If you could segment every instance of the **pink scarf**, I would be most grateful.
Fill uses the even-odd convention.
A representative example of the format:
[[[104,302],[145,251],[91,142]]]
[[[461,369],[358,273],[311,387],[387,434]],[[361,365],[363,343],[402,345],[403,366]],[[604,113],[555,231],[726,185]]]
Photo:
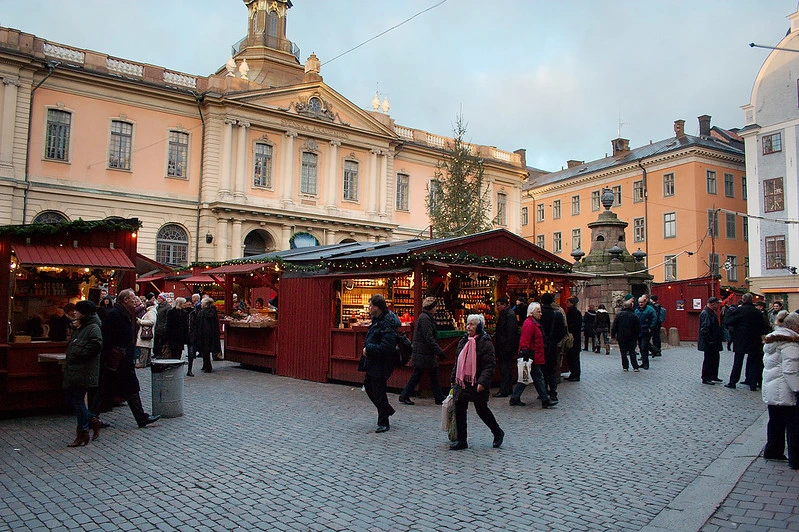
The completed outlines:
[[[456,383],[464,388],[465,383],[474,384],[476,376],[476,360],[477,356],[476,349],[476,336],[467,337],[467,342],[457,358]]]

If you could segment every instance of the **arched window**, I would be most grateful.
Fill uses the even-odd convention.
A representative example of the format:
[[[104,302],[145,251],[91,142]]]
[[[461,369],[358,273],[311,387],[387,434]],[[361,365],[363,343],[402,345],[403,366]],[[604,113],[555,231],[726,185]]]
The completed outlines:
[[[273,10],[268,13],[267,28],[267,35],[270,37],[277,37],[278,14]]]
[[[246,257],[263,254],[274,249],[274,242],[271,236],[266,231],[260,230],[253,230],[245,237],[244,244],[244,249],[243,256]]]
[[[311,97],[308,102],[308,107],[310,111],[317,114],[321,112],[322,108],[322,103],[320,99],[316,97]]]
[[[162,264],[182,266],[187,264],[188,254],[188,236],[185,230],[176,224],[169,224],[162,227],[158,232],[156,244],[156,260]]]
[[[55,211],[43,211],[36,216],[31,223],[50,224],[54,224],[63,223],[68,221],[67,217],[59,212]]]
[[[314,236],[309,233],[305,232],[296,232],[290,239],[290,248],[293,249],[301,248],[318,246],[319,244],[318,240]]]

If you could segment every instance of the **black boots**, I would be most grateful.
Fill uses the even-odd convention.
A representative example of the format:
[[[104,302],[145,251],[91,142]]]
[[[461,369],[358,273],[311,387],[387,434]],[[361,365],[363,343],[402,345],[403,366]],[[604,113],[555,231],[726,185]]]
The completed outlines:
[[[138,393],[137,393],[129,397],[127,401],[129,406],[140,429],[158,420],[162,416],[153,416],[144,412],[140,397]]]
[[[193,372],[192,371],[194,361],[194,357],[189,357],[188,360],[188,370],[186,375],[189,376],[194,376]]]

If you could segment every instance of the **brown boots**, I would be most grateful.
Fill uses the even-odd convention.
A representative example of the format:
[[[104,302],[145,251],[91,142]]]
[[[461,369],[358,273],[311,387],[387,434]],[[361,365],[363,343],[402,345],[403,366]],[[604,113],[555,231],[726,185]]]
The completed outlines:
[[[67,446],[70,447],[77,447],[83,445],[88,445],[90,439],[89,432],[80,429],[76,429],[76,437],[74,441]]]
[[[92,435],[91,440],[95,440],[99,437],[100,431],[102,424],[98,417],[92,417],[89,421],[89,426],[92,431]]]

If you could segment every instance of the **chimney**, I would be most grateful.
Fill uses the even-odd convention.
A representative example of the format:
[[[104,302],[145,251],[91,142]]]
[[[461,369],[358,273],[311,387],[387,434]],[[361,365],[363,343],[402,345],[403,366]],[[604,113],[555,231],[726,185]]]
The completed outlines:
[[[628,152],[629,152],[629,139],[618,138],[613,140],[612,139],[613,154],[614,156]]]
[[[699,133],[700,137],[709,137],[711,128],[711,115],[702,115],[698,117],[699,125]]]
[[[681,119],[674,121],[674,130],[676,138],[680,139],[685,137],[684,127],[685,121]]]
[[[567,168],[572,168],[584,164],[584,161],[574,160],[568,160],[567,163]]]

